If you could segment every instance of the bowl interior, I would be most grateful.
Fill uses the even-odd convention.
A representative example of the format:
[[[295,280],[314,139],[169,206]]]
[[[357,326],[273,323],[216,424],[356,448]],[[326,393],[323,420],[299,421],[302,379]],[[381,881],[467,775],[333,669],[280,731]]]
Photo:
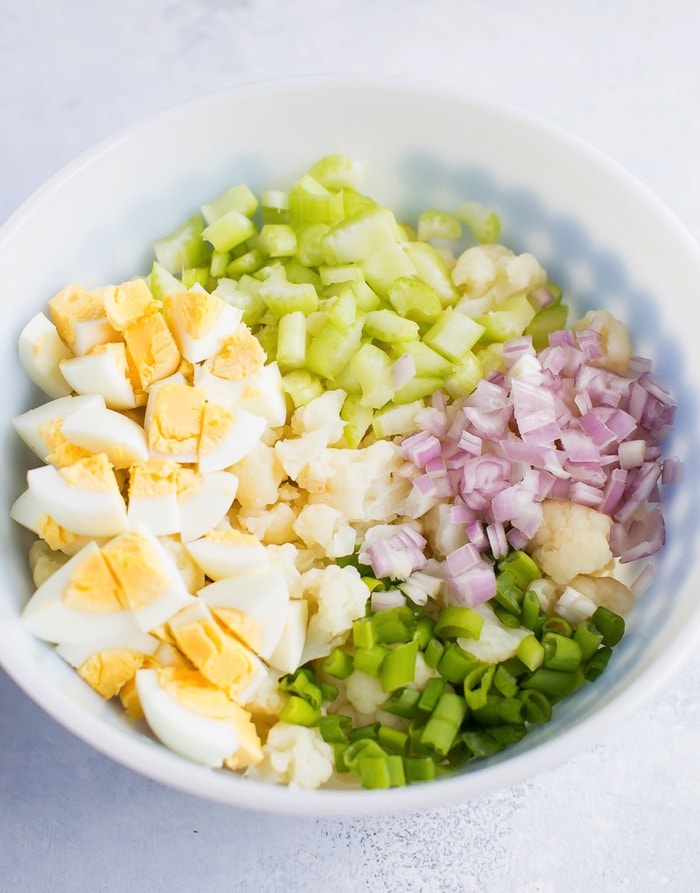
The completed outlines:
[[[425,207],[451,209],[463,197],[493,205],[502,218],[502,242],[519,251],[532,251],[563,289],[576,312],[602,306],[622,318],[632,333],[637,353],[653,357],[656,374],[670,387],[679,404],[677,423],[666,453],[691,458],[698,446],[698,420],[694,392],[700,366],[695,337],[700,328],[697,296],[700,262],[698,248],[661,204],[615,165],[569,138],[523,116],[425,86],[343,79],[321,83],[291,81],[250,86],[180,106],[97,147],[58,174],[18,211],[0,233],[0,279],[4,287],[4,344],[0,357],[5,394],[2,404],[2,554],[6,580],[0,605],[0,661],[27,693],[60,722],[107,754],[145,774],[196,793],[239,805],[312,814],[412,809],[476,795],[519,780],[591,742],[643,699],[676,664],[698,632],[698,607],[693,585],[697,567],[700,476],[687,460],[684,484],[666,492],[667,545],[657,563],[656,579],[628,619],[628,631],[604,676],[558,706],[552,723],[532,731],[519,745],[436,784],[386,792],[298,792],[265,786],[193,766],[152,742],[95,694],[48,647],[26,635],[17,617],[31,592],[25,551],[30,539],[7,518],[7,507],[23,488],[25,471],[34,461],[13,435],[9,419],[46,398],[28,384],[16,358],[16,339],[22,327],[64,285],[73,281],[91,287],[149,271],[151,240],[166,234],[201,204],[235,183],[284,188],[322,155],[338,151],[361,159],[366,167],[366,191],[411,221]]]

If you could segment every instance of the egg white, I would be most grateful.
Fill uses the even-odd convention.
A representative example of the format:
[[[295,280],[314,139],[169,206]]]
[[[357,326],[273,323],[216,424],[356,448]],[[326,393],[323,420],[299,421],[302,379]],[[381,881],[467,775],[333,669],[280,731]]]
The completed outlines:
[[[234,501],[238,487],[238,476],[225,471],[211,471],[213,472],[199,474],[197,490],[189,490],[178,497],[177,507],[179,523],[178,529],[183,543],[189,543],[215,527],[226,515]]]
[[[253,570],[263,570],[268,567],[270,563],[267,551],[262,543],[235,542],[217,541],[204,536],[186,543],[186,547],[189,553],[207,576],[216,581],[239,574],[245,574]]]
[[[136,398],[132,384],[119,366],[114,356],[110,352],[84,355],[63,360],[59,365],[63,377],[77,394],[100,394],[110,409],[117,410],[134,408],[137,404]]]
[[[78,668],[92,656],[101,652],[116,649],[122,649],[148,655],[155,655],[161,643],[158,639],[139,630],[132,630],[126,633],[108,636],[89,641],[69,643],[65,642],[56,646],[56,652],[72,667]]]
[[[258,415],[235,408],[234,413],[234,420],[230,429],[213,449],[205,452],[198,451],[198,470],[202,473],[207,473],[220,471],[236,463],[246,456],[256,446],[267,426],[265,419]]]
[[[150,431],[157,405],[156,401],[158,392],[164,385],[171,384],[187,385],[187,381],[182,373],[176,372],[171,375],[154,383],[149,387],[144,420],[144,428],[146,432]],[[149,457],[154,458],[168,459],[181,463],[197,463],[197,450],[185,450],[176,454],[165,453],[149,447]]]
[[[13,418],[12,423],[15,430],[20,437],[42,461],[46,461],[51,449],[40,433],[41,426],[47,423],[61,419],[65,419],[70,415],[82,409],[92,413],[106,408],[104,398],[98,395],[61,396]]]
[[[62,374],[59,364],[72,356],[70,350],[61,339],[54,325],[43,312],[39,312],[29,321],[20,334],[18,346],[19,360],[25,372],[32,381],[51,398],[58,398],[71,394],[71,387]]]
[[[303,599],[290,599],[283,631],[278,643],[268,660],[270,666],[284,673],[293,673],[302,663],[302,657],[305,644],[308,621],[308,603]]]
[[[182,356],[191,363],[197,363],[209,358],[220,350],[225,340],[233,335],[240,324],[242,317],[242,311],[238,308],[217,299],[220,303],[219,313],[211,329],[200,337],[194,337],[188,330],[175,299],[168,309],[168,324],[173,334]]]
[[[278,427],[285,424],[287,412],[284,391],[282,387],[281,374],[277,364],[273,362],[249,376],[239,379],[224,379],[215,375],[204,366],[195,366],[194,382],[197,387],[201,387],[207,395],[207,399],[230,408],[242,409],[264,418],[270,427]]]
[[[105,453],[115,468],[126,468],[138,461],[145,461],[149,455],[148,445],[145,431],[138,423],[117,411],[106,408],[94,411],[87,407],[82,407],[68,416],[63,423],[61,430],[66,440],[93,453]]]

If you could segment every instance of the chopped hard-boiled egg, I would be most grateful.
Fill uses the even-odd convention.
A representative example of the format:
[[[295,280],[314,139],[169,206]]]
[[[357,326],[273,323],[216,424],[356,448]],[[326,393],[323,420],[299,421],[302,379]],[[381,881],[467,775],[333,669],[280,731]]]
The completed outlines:
[[[205,398],[205,393],[200,389],[189,385],[181,373],[175,373],[151,387],[145,413],[145,425],[151,456],[157,458],[168,458],[178,462],[193,463],[197,461],[198,449]]]
[[[168,668],[139,670],[136,675],[136,687],[140,704],[147,722],[156,737],[174,751],[194,761],[217,769],[225,764],[234,770],[259,762],[262,757],[261,744],[250,714],[227,696],[224,691],[209,683],[200,673],[168,667]]]
[[[50,397],[57,398],[71,394],[71,386],[64,377],[60,368],[61,362],[72,356],[71,351],[61,339],[55,326],[41,311],[33,317],[20,333],[18,348],[20,363],[30,379]]]
[[[288,605],[286,618],[283,630],[277,645],[268,658],[269,665],[279,671],[286,673],[293,673],[301,664],[306,637],[309,615],[309,609],[308,602],[304,599],[291,599]]]
[[[115,410],[129,409],[145,403],[146,396],[144,392],[139,390],[130,369],[125,344],[121,342],[110,342],[97,346],[87,354],[63,360],[60,364],[60,371],[72,389],[78,394],[100,394],[109,408]]]
[[[10,517],[40,537],[51,550],[59,550],[66,554],[74,554],[78,551],[91,539],[97,539],[93,536],[89,538],[75,533],[62,526],[46,512],[43,504],[28,488],[15,500],[10,510]]]
[[[168,295],[165,301],[164,314],[182,355],[191,363],[201,362],[219,351],[227,338],[231,337],[240,325],[242,311],[201,288],[194,288],[190,290]]]
[[[117,331],[122,332],[134,323],[147,316],[160,310],[162,306],[162,302],[154,298],[144,279],[134,279],[123,283],[104,292],[104,311],[112,327]]]
[[[158,312],[153,312],[129,324],[122,334],[125,342],[130,360],[140,388],[146,390],[154,383],[170,376],[178,369],[181,359],[178,347],[163,315]]]
[[[95,411],[106,408],[104,398],[99,395],[88,395],[84,396],[66,396],[50,401],[13,418],[12,423],[17,433],[42,461],[49,461],[50,454],[56,451],[59,440],[66,440],[61,433],[63,421],[71,414],[83,408]]]
[[[207,532],[212,530],[222,521],[233,504],[238,489],[238,477],[228,471],[219,471],[204,473],[197,473],[192,469],[182,468],[178,477],[178,495],[179,531],[182,542],[187,543],[200,537]]]
[[[264,418],[242,409],[230,410],[220,405],[212,403],[204,403],[201,431],[198,446],[198,465],[200,472],[211,472],[223,470],[244,458],[258,443],[267,426]]]
[[[70,285],[63,289],[49,301],[49,309],[51,317],[61,338],[74,355],[82,355],[98,345],[106,342],[119,340],[119,334],[111,325],[105,313],[104,298],[111,288],[107,287],[89,291],[77,285]]]
[[[186,543],[187,551],[202,569],[204,573],[214,581],[267,568],[270,563],[268,553],[261,541],[252,535],[232,529],[210,529],[205,535]]]
[[[259,369],[247,377],[226,379],[220,377],[211,370],[206,364],[195,367],[194,383],[206,393],[207,399],[228,407],[234,407],[263,417],[270,427],[279,427],[286,422],[286,404],[280,371],[276,363],[271,363]]]
[[[157,536],[178,533],[180,528],[180,517],[177,498],[179,465],[173,461],[161,459],[149,459],[143,462],[134,463],[131,467],[128,490],[128,508],[127,513],[130,523],[144,523]]]
[[[120,692],[124,684],[134,677],[137,670],[148,664],[155,654],[161,643],[154,637],[140,631],[132,631],[128,634],[114,636],[94,641],[57,645],[57,653],[72,666],[76,668],[80,676],[94,689],[106,699],[110,699]]]
[[[200,590],[198,594],[208,605],[218,620],[261,657],[267,660],[273,652],[280,640],[286,621],[289,602],[289,592],[284,574],[280,569],[270,568],[223,579],[212,583]]]
[[[125,415],[114,410],[106,409],[92,410],[88,407],[82,407],[65,419],[61,427],[61,434],[69,442],[93,453],[105,453],[115,468],[127,468],[136,462],[145,461],[149,454],[148,443],[144,429],[137,422]]]

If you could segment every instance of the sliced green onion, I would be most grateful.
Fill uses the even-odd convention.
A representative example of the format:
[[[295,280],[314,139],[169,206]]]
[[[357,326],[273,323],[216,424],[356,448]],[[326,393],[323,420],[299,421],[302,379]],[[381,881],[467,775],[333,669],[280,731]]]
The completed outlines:
[[[573,638],[578,644],[581,650],[583,660],[586,661],[596,652],[603,641],[603,635],[591,620],[584,620],[579,623],[574,632]]]
[[[519,617],[520,613],[522,600],[524,596],[524,592],[514,577],[507,570],[498,574],[496,580],[496,592],[494,596],[494,600],[510,613]]]
[[[321,660],[320,665],[321,670],[326,674],[335,678],[341,679],[345,679],[349,677],[353,670],[353,660],[351,655],[340,648],[335,648],[329,655]]]
[[[415,674],[415,664],[419,648],[418,642],[410,641],[403,644],[398,645],[387,654],[383,662],[381,671],[383,688],[385,692],[389,692],[413,682]]]
[[[456,738],[461,724],[467,712],[467,706],[465,700],[455,693],[446,691],[440,697],[435,708],[425,724],[420,739],[422,746],[440,758],[445,758]]]
[[[389,774],[390,787],[397,787],[406,785],[407,781],[404,768],[404,763],[401,754],[390,754],[387,758],[387,766]]]
[[[534,689],[539,691],[551,698],[557,699],[569,693],[576,687],[578,680],[578,673],[570,671],[561,671],[540,666],[532,675],[521,682],[521,689]]]
[[[549,633],[553,633],[565,637],[571,637],[573,633],[573,627],[566,619],[556,616],[549,617],[544,621],[541,632],[543,636]]]
[[[317,681],[316,677],[312,670],[305,667],[301,667],[292,674],[282,677],[279,684],[281,690],[287,692],[291,693],[303,698],[315,707],[320,707],[324,699],[323,692]]]
[[[409,737],[407,732],[385,725],[380,725],[377,735],[377,740],[382,747],[390,754],[403,754],[407,753]]]
[[[483,617],[470,608],[456,605],[451,605],[442,609],[435,624],[435,634],[442,638],[453,639],[460,637],[464,638],[479,639],[484,622]]]
[[[352,632],[353,644],[358,648],[371,648],[377,641],[376,627],[372,617],[363,617],[352,622]]]
[[[410,642],[413,637],[414,625],[414,618],[410,608],[403,608],[399,607],[386,609],[375,613],[372,618],[377,641],[389,645]]]
[[[495,673],[496,666],[479,663],[470,670],[464,680],[464,696],[467,704],[472,711],[478,710],[482,708],[486,705],[489,691],[491,687]]]
[[[469,730],[462,733],[461,738],[471,754],[477,758],[481,758],[489,756],[502,750],[504,745],[486,730]]]
[[[541,570],[532,557],[522,550],[514,550],[499,562],[499,571],[507,571],[521,589],[525,590],[534,580],[541,578]]]
[[[603,634],[603,644],[612,647],[616,645],[624,635],[625,627],[625,621],[621,616],[603,606],[599,606],[592,615],[591,619],[596,628]]]
[[[466,200],[460,203],[455,212],[455,216],[465,222],[471,230],[475,239],[480,243],[489,244],[496,243],[500,235],[501,226],[499,218],[495,211],[476,201]]]
[[[587,660],[584,666],[583,671],[584,678],[589,682],[595,681],[605,670],[612,654],[612,649],[608,646],[602,646]]]
[[[317,726],[321,717],[321,712],[319,708],[314,706],[305,699],[297,695],[291,695],[280,712],[279,717],[280,720],[287,723],[309,727]]]
[[[551,632],[547,632],[543,636],[541,641],[545,652],[543,666],[556,670],[573,671],[580,665],[582,657],[581,649],[575,640],[566,636]]]
[[[420,694],[417,690],[410,688],[405,688],[394,691],[381,708],[387,712],[407,719],[411,719],[417,715]]]
[[[342,774],[351,772],[351,768],[346,763],[345,757],[349,748],[348,744],[340,742],[342,743],[333,743],[331,744],[334,754],[334,764],[336,772]]]
[[[355,670],[363,672],[377,679],[381,674],[383,663],[391,651],[385,646],[378,643],[368,648],[361,647],[356,649],[353,660]]]
[[[445,645],[438,638],[431,638],[425,647],[424,656],[425,661],[428,666],[433,669],[437,668],[445,650]]]
[[[414,637],[419,644],[419,649],[423,651],[426,649],[432,638],[435,624],[435,620],[429,616],[423,615],[417,621],[414,632]]]
[[[527,733],[527,729],[525,725],[521,724],[508,724],[489,727],[489,734],[498,742],[505,747],[516,743],[523,739]]]
[[[511,698],[515,697],[518,692],[518,686],[516,677],[508,670],[504,664],[499,664],[496,668],[493,680],[493,685],[495,689],[501,693],[504,697]]]
[[[334,701],[338,697],[339,691],[338,687],[332,683],[323,681],[319,681],[318,684],[322,694],[324,703],[329,703]]]
[[[445,689],[446,682],[444,678],[440,677],[431,677],[425,685],[418,701],[418,707],[419,711],[429,714],[433,712],[438,701]]]
[[[409,757],[404,757],[403,762],[406,780],[409,782],[417,782],[434,780],[436,776],[436,765],[432,758],[425,756],[411,756]]]
[[[379,729],[381,724],[378,722],[374,722],[360,727],[354,728],[348,733],[349,741],[354,742],[363,739],[377,740]]]
[[[516,653],[517,658],[526,666],[528,670],[533,671],[542,665],[545,655],[545,651],[543,645],[532,633],[522,639],[518,645]]]
[[[508,698],[496,695],[487,695],[484,705],[473,711],[474,720],[489,725],[498,725],[503,723],[512,724],[522,724],[526,718],[526,708],[521,699],[515,698]]]
[[[468,673],[478,662],[474,656],[465,650],[457,642],[451,642],[446,645],[438,663],[437,668],[438,672],[448,681],[454,684],[463,682]]]
[[[545,693],[536,689],[528,689],[520,692],[519,697],[523,704],[525,705],[527,722],[539,724],[548,722],[551,719],[552,709],[551,703]]]
[[[491,606],[494,613],[500,622],[506,627],[514,629],[519,629],[521,625],[520,617],[516,614],[512,613],[501,605],[494,599]]]
[[[544,615],[541,609],[537,594],[532,590],[528,590],[524,593],[521,607],[520,618],[520,622],[522,626],[534,632],[541,630],[544,620]]]
[[[319,717],[319,730],[323,740],[329,743],[344,743],[348,741],[348,736],[352,729],[352,720],[349,716],[338,714],[332,714]]]

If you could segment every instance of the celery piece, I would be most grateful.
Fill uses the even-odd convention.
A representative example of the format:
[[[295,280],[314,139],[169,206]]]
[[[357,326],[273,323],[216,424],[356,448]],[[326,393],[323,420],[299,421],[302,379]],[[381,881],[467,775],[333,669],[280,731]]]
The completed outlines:
[[[206,288],[210,278],[209,267],[193,267],[183,270],[182,275],[182,285],[187,289],[191,289],[197,284]]]
[[[223,252],[213,251],[212,254],[209,266],[209,271],[212,278],[219,279],[226,276],[231,257],[229,252]]]
[[[261,206],[263,223],[284,223],[288,222],[289,199],[288,192],[272,189],[262,191],[260,204]]]
[[[237,210],[233,209],[229,211],[222,216],[217,218],[202,231],[202,238],[210,242],[216,251],[227,251],[247,241],[256,231],[255,225],[248,217]]]
[[[345,367],[327,381],[335,388],[338,388],[346,392],[346,394],[355,396],[359,399],[361,393],[361,389],[356,377],[352,371],[350,360]]]
[[[151,292],[156,299],[161,300],[167,295],[179,293],[184,290],[183,283],[163,266],[158,261],[154,261],[151,270],[149,283]]]
[[[461,359],[474,345],[480,338],[484,331],[484,327],[468,317],[452,308],[447,308],[440,315],[434,324],[424,336],[423,341],[430,347],[447,359],[454,361]]]
[[[342,330],[346,330],[355,322],[357,314],[357,307],[354,295],[351,290],[345,290],[342,294],[334,296],[326,301],[324,309],[329,321],[333,323],[336,327]]]
[[[306,173],[293,183],[289,196],[291,199],[291,192],[294,191],[300,194],[305,194],[321,196],[328,196],[330,192],[319,180],[310,173]]]
[[[297,240],[297,260],[302,264],[308,267],[318,267],[325,262],[322,246],[324,237],[331,227],[326,223],[312,223],[296,228]]]
[[[484,377],[481,364],[473,351],[469,351],[454,365],[452,373],[445,378],[444,383],[445,389],[454,400],[463,397],[473,392],[481,378]]]
[[[498,305],[498,309],[492,310],[474,320],[484,328],[482,339],[485,343],[492,342],[498,342],[503,343],[523,334],[535,315],[535,311],[525,295],[515,295]]]
[[[297,237],[293,229],[288,224],[273,224],[267,223],[261,229],[258,235],[256,247],[269,257],[290,257],[296,254],[297,248]]]
[[[284,372],[304,366],[306,355],[306,318],[302,311],[297,310],[280,317],[278,324],[278,336],[276,356],[280,370]]]
[[[256,337],[265,352],[267,359],[271,361],[276,358],[277,338],[277,325],[264,324],[264,320],[260,320],[260,327],[256,333]]]
[[[393,401],[396,404],[402,404],[411,403],[417,400],[431,395],[443,387],[443,379],[432,377],[422,377],[416,376],[394,392]]]
[[[434,239],[456,240],[462,236],[462,228],[459,219],[450,213],[439,210],[425,210],[419,215],[417,232],[418,240],[423,241]]]
[[[247,217],[252,217],[258,206],[258,200],[255,195],[246,184],[240,184],[229,189],[219,197],[212,202],[202,205],[201,212],[207,224],[211,224],[229,212],[234,210]]]
[[[365,281],[361,267],[355,264],[331,265],[324,264],[319,266],[318,272],[321,281],[325,286],[358,281]]]
[[[348,286],[356,300],[358,310],[365,312],[377,309],[381,303],[381,299],[364,280],[354,282]]]
[[[491,372],[503,372],[505,368],[505,363],[503,351],[503,345],[500,343],[493,343],[482,347],[480,346],[473,351],[481,366],[483,378],[488,378]]]
[[[345,399],[340,415],[346,423],[344,430],[344,439],[349,448],[356,448],[360,443],[371,426],[374,413],[371,407],[363,405],[358,397],[351,394]]]
[[[306,315],[318,309],[319,300],[316,290],[311,283],[291,283],[276,276],[271,276],[261,284],[259,294],[269,309],[275,316],[280,317],[285,314],[298,310]]]
[[[410,241],[403,245],[404,251],[415,268],[417,277],[432,287],[439,297],[443,307],[454,306],[460,298],[458,292],[452,281],[449,269],[443,257],[428,242]]]
[[[290,257],[284,264],[285,274],[289,282],[298,284],[309,283],[318,291],[323,287],[319,275],[312,268],[300,263],[297,257]]]
[[[306,370],[299,369],[289,372],[282,376],[282,385],[286,394],[288,394],[295,408],[306,404],[323,393],[323,387],[320,381],[317,377],[312,375]]]
[[[340,154],[329,154],[318,161],[309,169],[309,174],[325,187],[332,190],[345,189],[343,188],[357,189],[361,183],[364,175],[364,165],[359,161],[348,156]]]
[[[241,289],[235,280],[221,278],[213,294],[235,307],[243,311],[242,322],[249,326],[254,326],[259,322],[266,310],[266,305],[258,293],[247,292]]]
[[[331,193],[327,191],[323,193],[314,193],[305,191],[294,186],[289,194],[289,221],[292,226],[299,226],[304,224],[323,223],[334,223],[343,220],[345,214],[342,193]]]
[[[350,369],[360,385],[362,395],[360,401],[362,405],[375,409],[379,409],[391,400],[394,390],[390,369],[391,362],[387,354],[378,347],[366,341],[350,360]]]
[[[417,429],[415,421],[416,414],[425,407],[423,400],[419,400],[412,403],[401,405],[389,404],[380,411],[375,413],[372,423],[372,430],[376,437],[382,438],[411,433]]]
[[[524,334],[532,336],[533,345],[536,350],[541,350],[548,346],[548,337],[551,332],[557,331],[565,328],[568,315],[568,306],[561,303],[554,303],[537,311],[532,319],[525,329]]]
[[[265,262],[264,256],[260,250],[254,248],[233,259],[229,264],[226,270],[227,277],[237,278],[245,274],[255,273],[262,268]]]
[[[351,188],[343,188],[343,198],[345,214],[346,219],[376,206],[376,202],[372,198],[357,191]]]
[[[156,259],[161,266],[171,274],[179,274],[184,269],[208,264],[211,253],[211,246],[202,240],[204,222],[201,214],[195,214],[184,223],[169,236],[153,241],[153,247]]]
[[[367,209],[338,223],[327,232],[322,241],[324,258],[327,264],[344,264],[366,260],[370,255],[382,249],[397,243],[401,237],[400,229],[392,212],[386,208],[378,206]]]
[[[475,201],[463,201],[458,206],[455,212],[455,216],[465,222],[470,228],[475,239],[481,243],[494,243],[498,241],[501,227],[500,220],[496,212]]]
[[[391,344],[391,354],[397,358],[407,353],[411,355],[415,363],[416,375],[420,377],[426,377],[443,378],[451,373],[453,369],[453,363],[419,340],[417,341],[398,342]]]
[[[321,377],[331,379],[343,369],[360,346],[362,333],[363,320],[359,320],[345,330],[340,330],[332,322],[327,321],[312,339],[307,350],[307,368]]]
[[[392,310],[384,309],[368,312],[365,317],[364,330],[368,336],[387,343],[410,341],[418,339],[420,332],[418,324],[412,320],[404,319]]]
[[[367,282],[379,295],[387,295],[391,284],[397,279],[403,277],[411,277],[415,275],[415,269],[402,245],[397,243],[379,249],[373,253],[362,262],[362,268]]]
[[[439,296],[432,286],[414,277],[402,277],[396,279],[389,285],[387,295],[389,301],[399,315],[418,322],[434,322],[439,315],[443,308]]]

